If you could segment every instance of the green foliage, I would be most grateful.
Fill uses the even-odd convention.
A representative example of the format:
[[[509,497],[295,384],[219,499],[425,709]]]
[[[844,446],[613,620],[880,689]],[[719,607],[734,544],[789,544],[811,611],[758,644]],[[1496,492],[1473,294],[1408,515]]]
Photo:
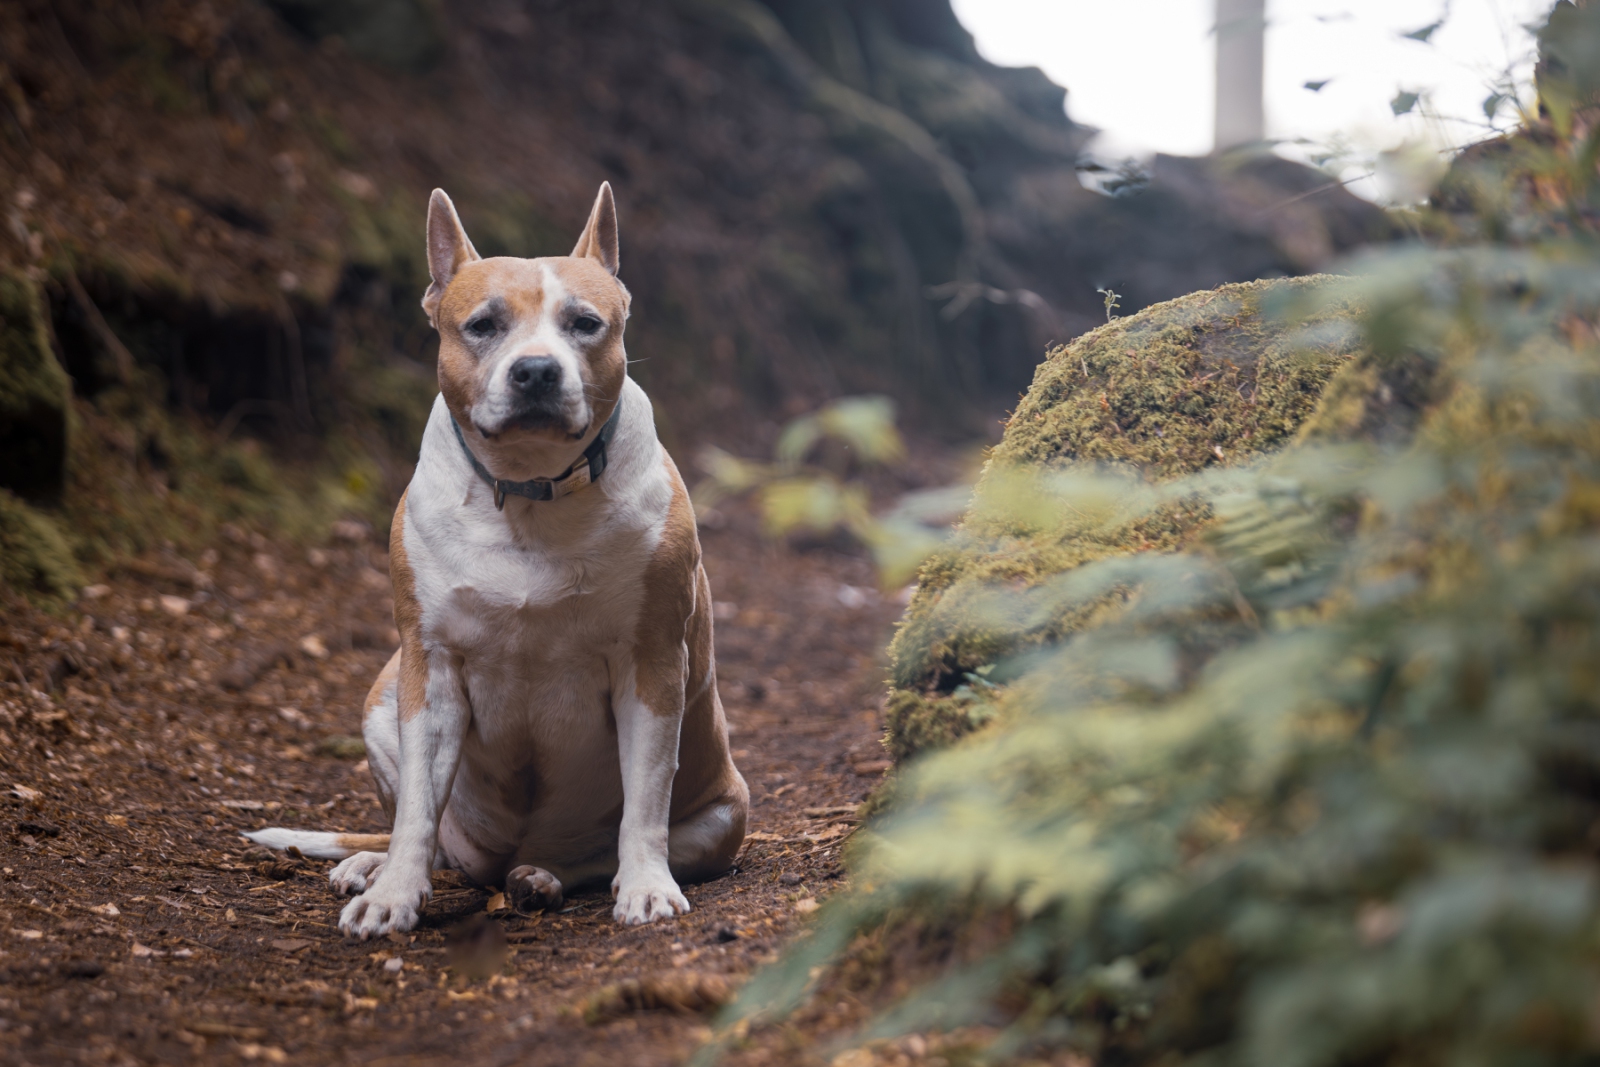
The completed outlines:
[[[791,466],[800,463],[813,447],[826,438],[835,439],[851,449],[866,463],[890,465],[905,459],[905,446],[895,427],[893,402],[885,396],[843,397],[815,413],[792,420],[784,429],[778,440],[775,451],[779,463]]]
[[[66,540],[57,526],[46,516],[4,489],[0,489],[0,587],[24,593],[46,602],[68,599],[75,594],[80,578],[80,571]]]
[[[1557,129],[1564,134],[1570,132],[1575,111],[1586,103],[1591,103],[1600,92],[1600,10],[1591,5],[1580,7],[1563,0],[1555,6],[1546,25],[1539,34],[1539,44],[1542,61],[1538,79],[1539,96]]]
[[[692,492],[697,512],[702,515],[728,497],[754,491],[758,496],[767,532],[775,538],[802,531],[819,534],[845,530],[871,549],[886,587],[903,584],[944,539],[936,521],[951,512],[952,494],[966,495],[961,487],[907,494],[886,514],[874,515],[867,487],[855,477],[866,467],[892,467],[905,459],[905,445],[894,424],[894,405],[888,398],[871,396],[839,398],[812,414],[793,419],[778,436],[773,465],[741,459],[713,446],[703,450],[699,462],[708,475]]]

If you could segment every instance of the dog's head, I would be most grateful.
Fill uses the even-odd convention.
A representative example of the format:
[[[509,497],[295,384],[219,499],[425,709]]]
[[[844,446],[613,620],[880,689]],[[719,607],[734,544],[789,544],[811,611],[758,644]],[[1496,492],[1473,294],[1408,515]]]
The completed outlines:
[[[576,457],[579,443],[599,429],[615,408],[627,372],[623,336],[631,298],[616,276],[619,261],[616,213],[610,185],[603,182],[584,230],[570,256],[527,259],[504,257],[481,259],[472,245],[447,194],[433,191],[426,226],[431,283],[421,303],[441,337],[438,371],[441,391],[456,421],[496,476],[515,480],[556,475]]]

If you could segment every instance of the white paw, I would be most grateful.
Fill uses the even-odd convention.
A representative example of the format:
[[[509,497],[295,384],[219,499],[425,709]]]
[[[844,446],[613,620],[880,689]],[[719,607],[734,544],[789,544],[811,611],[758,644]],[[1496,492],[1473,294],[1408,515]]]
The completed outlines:
[[[612,885],[616,900],[613,915],[616,920],[628,926],[641,925],[691,911],[689,903],[670,875],[664,873],[657,877],[630,881],[624,885],[619,877]]]
[[[429,896],[429,889],[403,887],[386,883],[378,883],[346,905],[340,916],[339,928],[346,937],[362,940],[410,930],[417,924],[420,910]]]
[[[336,893],[347,896],[363,892],[374,884],[386,861],[386,853],[358,852],[343,860],[329,872],[329,882]]]

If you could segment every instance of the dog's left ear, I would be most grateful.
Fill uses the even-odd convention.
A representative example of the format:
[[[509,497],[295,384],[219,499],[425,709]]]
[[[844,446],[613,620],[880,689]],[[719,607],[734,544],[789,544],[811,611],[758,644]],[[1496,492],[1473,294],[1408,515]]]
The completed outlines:
[[[450,282],[463,266],[480,258],[465,232],[452,202],[442,189],[435,189],[430,198],[427,221],[427,250],[431,283],[422,300],[422,305],[431,323],[437,326],[437,311],[443,295]]]
[[[609,182],[602,182],[586,226],[571,254],[572,258],[590,258],[596,260],[609,272],[614,275],[618,272],[619,264],[618,229],[614,199]]]

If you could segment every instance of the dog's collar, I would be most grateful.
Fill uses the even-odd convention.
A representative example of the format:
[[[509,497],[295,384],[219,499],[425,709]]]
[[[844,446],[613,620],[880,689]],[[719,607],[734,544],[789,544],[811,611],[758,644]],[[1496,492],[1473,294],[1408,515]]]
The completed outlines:
[[[551,479],[533,479],[525,481],[497,480],[484,466],[468,446],[459,425],[452,416],[451,421],[456,436],[477,475],[492,488],[496,509],[503,510],[506,494],[512,494],[536,501],[549,501],[579,491],[597,480],[608,466],[607,444],[614,435],[621,409],[620,399],[613,412],[581,457],[563,473]]]

